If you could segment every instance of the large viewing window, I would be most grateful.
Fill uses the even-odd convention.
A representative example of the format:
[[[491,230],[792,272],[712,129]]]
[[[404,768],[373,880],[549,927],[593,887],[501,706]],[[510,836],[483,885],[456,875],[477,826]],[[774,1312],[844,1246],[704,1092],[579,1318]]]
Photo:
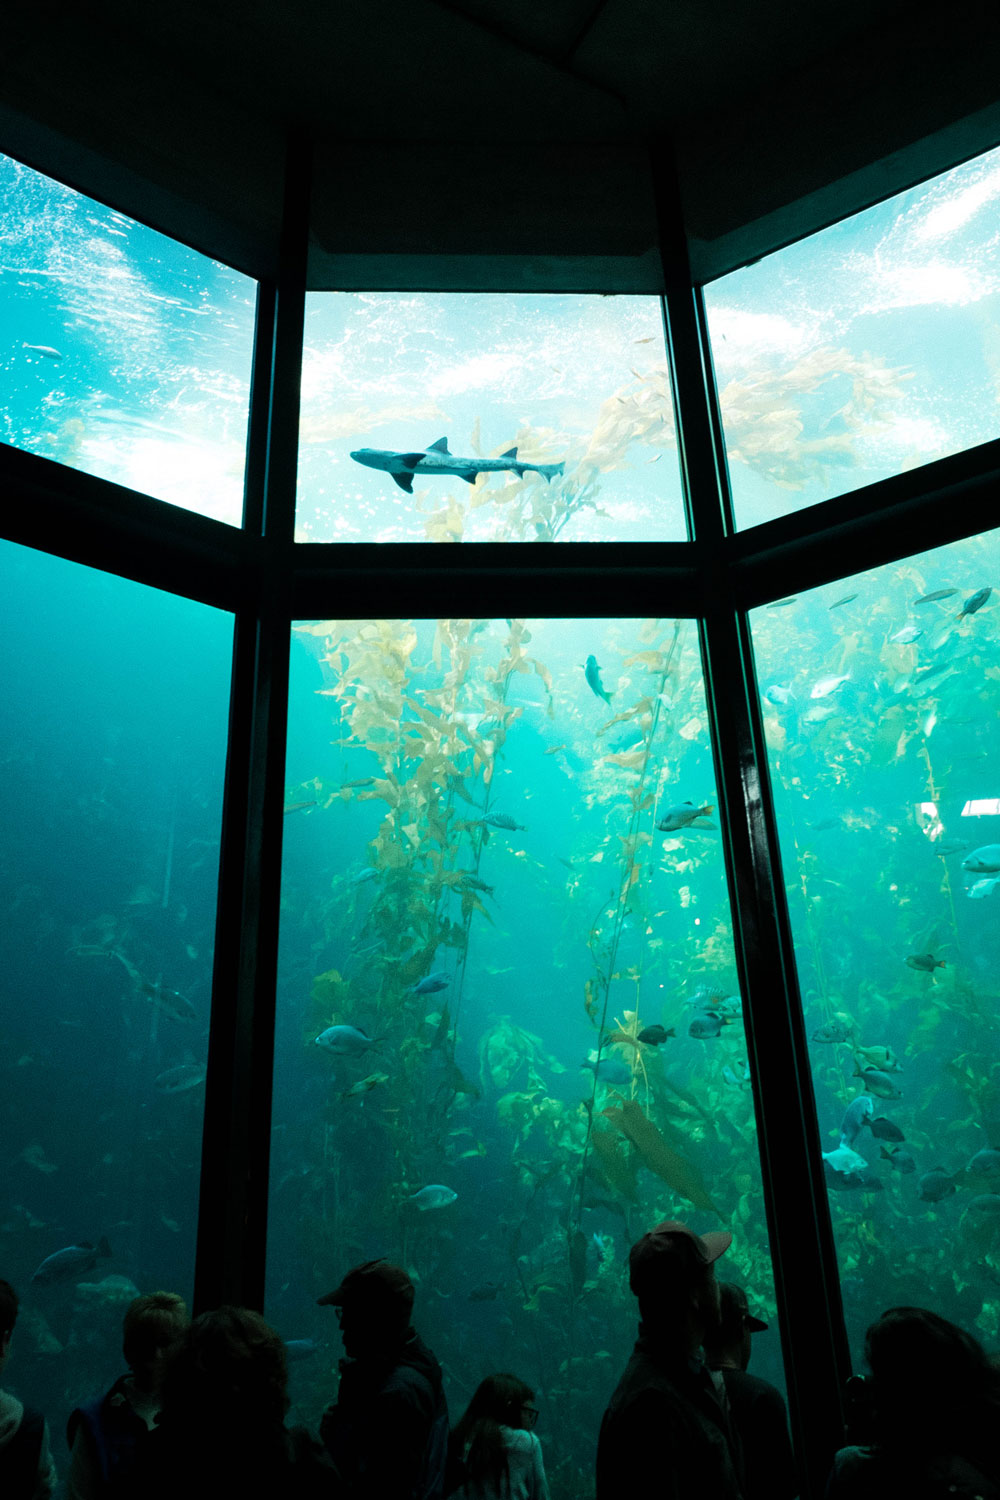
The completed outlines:
[[[727,1267],[761,1311],[775,1314],[760,1173],[696,629],[693,621],[330,621],[297,626],[293,648],[267,1313],[286,1336],[315,1339],[318,1357],[296,1374],[302,1414],[312,1420],[328,1395],[336,1331],[316,1300],[356,1261],[385,1254],[409,1267],[420,1289],[420,1324],[462,1394],[489,1371],[516,1365],[544,1396],[546,1448],[562,1494],[586,1492],[591,1439],[635,1333],[625,1254],[639,1227],[667,1217],[735,1232]],[[782,1380],[776,1330],[757,1343],[756,1367]]]
[[[241,524],[256,290],[250,279],[0,154],[0,238],[5,256],[0,271],[0,313],[4,329],[0,407],[0,441],[234,525]]]
[[[102,1388],[120,1367],[121,1315],[136,1293],[162,1286],[192,1296],[232,630],[229,615],[6,542],[0,544],[0,584],[4,613],[0,882],[3,1013],[0,1059],[4,1167],[0,1200],[4,1274],[24,1298],[17,1329],[18,1392],[57,1419]]]
[[[300,437],[297,535],[300,541],[580,541],[681,540],[686,538],[660,299],[653,297],[312,293],[307,298]]]
[[[1000,880],[1000,677],[996,664],[1000,627],[993,584],[1000,576],[1000,533],[993,532],[855,576],[754,613],[753,632],[781,841],[849,1331],[859,1363],[865,1327],[889,1304],[925,1305],[989,1338],[995,1337],[1000,1240],[1000,1028],[995,978],[1000,953],[996,913]]]
[[[704,292],[737,522],[747,528],[1000,436],[996,388],[996,350],[1000,332],[1000,283],[996,255],[997,208],[1000,203],[1000,153],[997,149],[712,283]]]

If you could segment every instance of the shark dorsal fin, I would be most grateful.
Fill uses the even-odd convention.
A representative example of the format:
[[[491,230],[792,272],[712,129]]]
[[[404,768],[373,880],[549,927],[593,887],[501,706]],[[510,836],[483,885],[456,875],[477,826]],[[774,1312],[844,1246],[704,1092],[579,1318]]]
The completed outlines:
[[[424,452],[411,452],[407,453],[402,453],[397,455],[401,463],[409,469],[413,469],[425,456]]]
[[[517,458],[517,447],[515,446],[500,455],[503,458]]]
[[[449,454],[448,443],[447,437],[445,436],[430,445],[426,451],[429,452],[439,452],[445,454]]]

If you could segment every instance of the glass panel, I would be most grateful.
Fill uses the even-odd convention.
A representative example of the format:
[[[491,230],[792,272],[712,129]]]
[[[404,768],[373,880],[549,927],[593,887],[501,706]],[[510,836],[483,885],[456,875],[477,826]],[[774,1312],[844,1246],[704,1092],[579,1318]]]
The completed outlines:
[[[998,437],[995,350],[1000,332],[1000,295],[995,266],[996,219],[1000,188],[999,149],[788,247],[705,288],[706,306],[724,423],[737,524],[746,528]]]
[[[188,509],[237,525],[241,522],[256,288],[250,279],[0,154],[0,231],[4,246],[0,296],[5,334],[0,440]]]
[[[855,576],[754,613],[753,633],[816,1093],[849,1330],[859,1369],[865,1327],[887,1306],[925,1305],[993,1340],[998,1310],[1000,1178],[1000,1040],[995,979],[1000,943],[993,904],[1000,865],[1000,675],[996,667],[1000,622],[990,583],[1000,572],[1000,533],[990,533]]]
[[[660,301],[655,297],[314,293],[307,296],[299,458],[298,539],[302,541],[506,541],[686,539]]]
[[[122,1372],[121,1318],[131,1297],[160,1287],[190,1297],[192,1290],[222,793],[232,642],[232,617],[188,601],[4,542],[0,546],[0,589],[4,601],[2,814],[0,848],[0,963],[4,977],[0,1044],[3,1168],[0,1202],[4,1274],[23,1300],[4,1385],[48,1414],[58,1467],[65,1472],[64,1422],[75,1403],[101,1393]]]
[[[444,1364],[454,1420],[486,1373],[512,1368],[539,1392],[540,1430],[556,1498],[588,1493],[599,1418],[632,1346],[636,1308],[627,1286],[626,1248],[652,1223],[679,1216],[701,1231],[726,1222],[736,1236],[724,1267],[773,1327],[755,1339],[754,1370],[781,1382],[773,1292],[722,851],[713,813],[714,781],[696,629],[692,621],[383,621],[300,624],[293,643],[267,1314],[286,1338],[314,1340],[314,1353],[293,1368],[297,1415],[311,1423],[334,1394],[340,1344],[332,1311],[315,1303],[353,1264],[383,1254],[407,1266],[418,1286],[415,1323]]]

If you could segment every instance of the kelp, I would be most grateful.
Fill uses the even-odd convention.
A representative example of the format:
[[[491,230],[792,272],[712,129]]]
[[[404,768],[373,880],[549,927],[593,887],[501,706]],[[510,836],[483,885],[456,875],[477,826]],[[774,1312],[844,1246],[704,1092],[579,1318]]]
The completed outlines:
[[[609,1107],[602,1112],[634,1145],[643,1164],[695,1207],[722,1216],[709,1196],[698,1171],[687,1159],[668,1146],[657,1126],[645,1115],[637,1101],[628,1099],[619,1108]]]

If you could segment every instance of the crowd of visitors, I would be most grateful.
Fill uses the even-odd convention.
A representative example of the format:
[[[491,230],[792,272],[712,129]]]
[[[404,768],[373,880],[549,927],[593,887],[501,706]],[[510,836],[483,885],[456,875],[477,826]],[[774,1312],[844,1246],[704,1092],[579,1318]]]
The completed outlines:
[[[411,1325],[415,1287],[404,1270],[382,1259],[356,1266],[319,1302],[336,1308],[344,1350],[336,1398],[323,1414],[318,1437],[288,1425],[287,1358],[283,1342],[257,1312],[224,1306],[190,1319],[182,1298],[162,1291],[134,1299],[125,1316],[122,1349],[128,1370],[102,1395],[74,1409],[68,1424],[67,1500],[208,1500],[228,1493],[317,1500],[550,1500],[532,1390],[513,1373],[493,1373],[481,1381],[459,1422],[451,1430],[439,1363]],[[637,1343],[603,1417],[597,1445],[596,1500],[792,1500],[800,1492],[783,1398],[774,1386],[748,1373],[752,1334],[768,1326],[752,1313],[742,1288],[716,1279],[716,1263],[732,1243],[729,1232],[695,1233],[683,1223],[668,1220],[643,1235],[629,1252],[629,1280],[641,1314]],[[865,1353],[871,1374],[862,1384],[865,1439],[835,1454],[826,1500],[937,1499],[1000,1500],[1000,1371],[970,1334],[923,1308],[888,1309],[868,1330]],[[0,1387],[0,1495],[5,1500],[48,1500],[57,1486],[48,1427],[43,1416]],[[19,1300],[8,1282],[0,1280],[0,1377],[10,1356]]]

